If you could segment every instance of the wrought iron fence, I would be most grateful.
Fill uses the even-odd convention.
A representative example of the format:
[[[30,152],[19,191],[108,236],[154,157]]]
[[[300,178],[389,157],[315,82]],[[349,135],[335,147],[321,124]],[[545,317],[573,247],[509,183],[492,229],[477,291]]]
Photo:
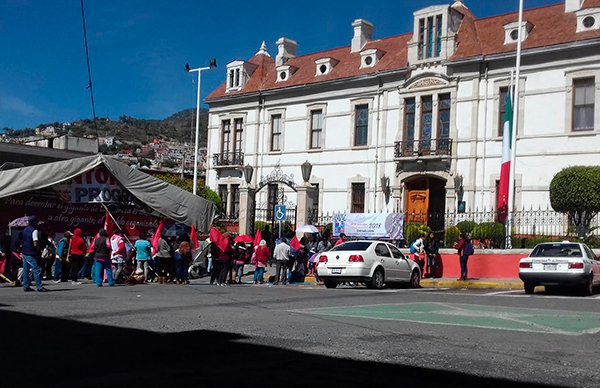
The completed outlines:
[[[226,152],[213,154],[213,165],[218,167],[223,166],[242,166],[244,161],[244,153],[240,151],[233,152]]]
[[[505,248],[507,243],[505,239],[506,233],[505,225],[500,220],[498,212],[494,210],[476,210],[462,213],[451,212],[418,214],[414,213],[405,213],[405,239],[409,241],[415,239],[420,233],[433,232],[436,238],[444,242],[444,246],[451,247],[461,232],[467,232],[480,248]],[[558,213],[551,209],[522,209],[513,213],[513,221],[511,239],[513,248],[529,248],[540,242],[576,238],[575,228],[568,215],[562,213]],[[308,216],[308,222],[316,226],[323,227],[334,222],[335,215],[343,212],[319,213],[315,210],[310,210]],[[592,221],[588,238],[590,245],[600,247],[600,216],[596,216]]]
[[[431,139],[409,140],[399,141],[395,142],[394,157],[396,158],[418,156],[448,156],[452,154],[452,139],[448,138],[442,138],[438,139]]]

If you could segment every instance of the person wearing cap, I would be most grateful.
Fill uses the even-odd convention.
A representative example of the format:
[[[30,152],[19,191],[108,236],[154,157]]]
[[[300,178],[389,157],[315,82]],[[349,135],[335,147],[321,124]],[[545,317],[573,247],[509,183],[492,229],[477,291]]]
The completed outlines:
[[[29,284],[29,275],[28,275],[30,268],[33,273],[38,293],[47,291],[43,286],[41,281],[40,270],[37,263],[39,256],[40,256],[39,233],[36,227],[39,221],[36,216],[31,216],[28,220],[29,225],[23,232],[23,244],[21,252],[23,263],[23,286],[25,291],[33,291]]]
[[[70,250],[70,242],[73,235],[70,231],[65,231],[63,238],[59,241],[58,246],[56,253],[55,266],[53,279],[56,284],[61,281],[66,282],[68,278],[70,271],[70,265],[68,261]]]

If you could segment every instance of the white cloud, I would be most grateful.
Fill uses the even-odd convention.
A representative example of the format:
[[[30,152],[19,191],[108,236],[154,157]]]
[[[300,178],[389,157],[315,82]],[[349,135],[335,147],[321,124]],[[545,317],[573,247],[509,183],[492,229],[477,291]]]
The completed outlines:
[[[29,116],[39,115],[42,113],[39,109],[17,97],[9,95],[0,94],[0,109],[2,109],[15,112],[22,115]]]

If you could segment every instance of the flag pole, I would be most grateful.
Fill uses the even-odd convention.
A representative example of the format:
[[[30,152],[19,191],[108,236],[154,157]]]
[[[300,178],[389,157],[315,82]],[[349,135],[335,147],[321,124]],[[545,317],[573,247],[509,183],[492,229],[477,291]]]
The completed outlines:
[[[516,155],[516,141],[518,133],[519,123],[519,106],[521,54],[522,44],[522,36],[523,30],[522,26],[523,20],[523,0],[519,0],[518,34],[516,58],[516,65],[515,88],[513,110],[513,133],[511,141],[511,159],[509,179],[508,206],[507,231],[507,244],[506,248],[511,249],[512,247],[512,229],[514,222],[515,185]]]
[[[129,244],[133,246],[133,244],[129,239],[126,234],[116,220],[112,214],[109,210],[107,206],[103,203],[102,204],[106,211],[109,215],[113,222],[117,227],[123,234],[123,235]]]

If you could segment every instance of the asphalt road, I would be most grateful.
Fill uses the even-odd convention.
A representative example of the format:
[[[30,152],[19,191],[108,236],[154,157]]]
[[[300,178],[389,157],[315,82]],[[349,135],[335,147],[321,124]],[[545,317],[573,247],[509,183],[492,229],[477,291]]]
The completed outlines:
[[[126,386],[131,387],[186,386],[221,387],[303,387],[307,386],[358,387],[543,387],[600,387],[600,298],[537,294],[527,297],[523,292],[397,289],[378,291],[355,288],[329,290],[322,287],[248,285],[217,287],[198,279],[188,286],[150,284],[134,286],[98,287],[94,285],[49,284],[49,293],[25,293],[20,289],[0,286],[0,322],[2,355],[0,369],[3,386],[86,387]]]

